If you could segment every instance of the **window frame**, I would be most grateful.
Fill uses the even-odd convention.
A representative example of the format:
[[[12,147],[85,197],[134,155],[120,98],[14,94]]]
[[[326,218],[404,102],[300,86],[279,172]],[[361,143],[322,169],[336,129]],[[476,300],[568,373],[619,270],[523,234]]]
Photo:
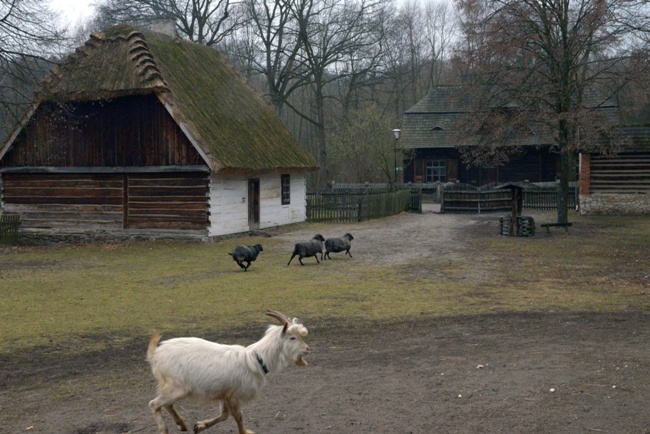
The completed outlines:
[[[447,181],[448,174],[447,173],[447,160],[426,160],[424,167],[424,178],[427,183],[443,182],[443,183]]]
[[[291,183],[290,174],[281,174],[281,186],[280,190],[281,202],[282,205],[289,205],[291,202]]]

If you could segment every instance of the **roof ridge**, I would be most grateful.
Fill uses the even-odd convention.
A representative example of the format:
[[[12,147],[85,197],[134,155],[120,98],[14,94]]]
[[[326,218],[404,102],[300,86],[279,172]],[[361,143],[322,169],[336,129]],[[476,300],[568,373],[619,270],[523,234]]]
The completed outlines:
[[[169,89],[157,64],[146,42],[144,34],[138,31],[133,31],[127,35],[126,39],[129,45],[128,53],[133,64],[139,76],[141,76],[144,82],[156,87],[162,87]]]

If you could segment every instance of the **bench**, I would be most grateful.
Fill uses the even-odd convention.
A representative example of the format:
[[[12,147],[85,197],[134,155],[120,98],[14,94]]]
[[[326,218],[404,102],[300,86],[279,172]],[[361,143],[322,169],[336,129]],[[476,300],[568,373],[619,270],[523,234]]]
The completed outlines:
[[[546,227],[547,233],[550,233],[550,227],[564,227],[567,233],[568,233],[568,228],[573,225],[571,224],[573,223],[547,223],[539,225],[545,229]]]
[[[0,216],[0,243],[11,243],[15,241],[17,236],[18,230],[20,223],[20,216],[17,214],[12,214],[2,213]]]

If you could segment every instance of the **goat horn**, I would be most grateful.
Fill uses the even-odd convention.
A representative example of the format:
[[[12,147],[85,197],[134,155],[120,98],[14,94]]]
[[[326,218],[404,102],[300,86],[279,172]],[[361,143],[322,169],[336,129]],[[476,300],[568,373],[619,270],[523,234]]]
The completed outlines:
[[[292,324],[292,321],[287,317],[283,314],[277,311],[273,310],[267,310],[266,315],[273,317],[284,323]]]

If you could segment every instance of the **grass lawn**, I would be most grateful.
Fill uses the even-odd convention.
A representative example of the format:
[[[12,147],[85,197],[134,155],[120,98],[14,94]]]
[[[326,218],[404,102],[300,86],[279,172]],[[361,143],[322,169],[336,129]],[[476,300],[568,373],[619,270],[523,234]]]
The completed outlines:
[[[38,345],[62,345],[87,349],[105,345],[99,336],[108,337],[112,342],[157,330],[163,333],[190,334],[269,323],[262,314],[268,307],[315,321],[336,317],[348,321],[399,320],[424,316],[469,315],[509,311],[618,311],[650,309],[650,217],[571,217],[575,224],[568,236],[559,228],[549,237],[542,233],[530,239],[497,236],[494,227],[477,226],[464,235],[464,248],[452,256],[414,257],[412,263],[377,264],[363,259],[363,252],[356,249],[354,260],[340,260],[315,266],[286,265],[292,248],[283,238],[245,238],[206,243],[160,241],[86,245],[59,245],[32,247],[0,246],[0,352],[10,352]],[[235,244],[263,244],[265,250],[247,272],[241,271],[227,254]],[[347,229],[333,225],[313,225],[313,232],[344,233]]]

